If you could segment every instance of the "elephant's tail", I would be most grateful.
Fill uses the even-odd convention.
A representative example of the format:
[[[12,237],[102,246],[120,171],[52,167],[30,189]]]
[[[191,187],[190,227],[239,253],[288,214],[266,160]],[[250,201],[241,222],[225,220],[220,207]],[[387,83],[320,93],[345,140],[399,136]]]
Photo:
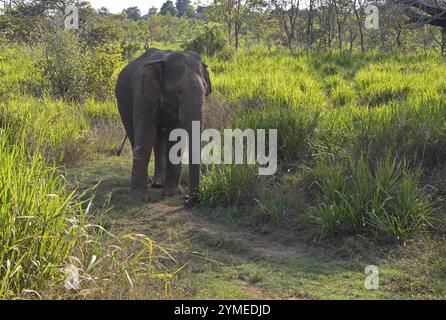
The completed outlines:
[[[124,147],[126,141],[128,137],[128,135],[126,134],[122,142],[120,147],[117,151],[117,156],[120,156]]]

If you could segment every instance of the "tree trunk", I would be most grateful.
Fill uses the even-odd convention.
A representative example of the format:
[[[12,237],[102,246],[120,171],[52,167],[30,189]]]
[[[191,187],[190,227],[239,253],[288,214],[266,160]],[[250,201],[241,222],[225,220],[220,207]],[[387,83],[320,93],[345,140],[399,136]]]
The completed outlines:
[[[343,42],[342,37],[342,26],[340,22],[339,21],[337,22],[338,32],[339,49],[339,50],[341,53],[343,49],[342,40]]]
[[[446,43],[446,26],[444,26],[442,27],[441,36],[442,40],[441,41],[441,55],[443,56],[445,55],[446,47],[445,49]]]
[[[310,0],[309,4],[307,22],[307,40],[308,46],[310,49],[313,43],[313,19],[312,15],[314,3],[313,4],[314,0]]]
[[[362,14],[360,15],[358,11],[358,8],[356,8],[356,2],[355,0],[354,6],[354,10],[358,26],[358,28],[360,39],[361,52],[363,53],[365,52],[364,43],[364,35],[362,27],[363,27],[362,19]],[[360,6],[359,10],[363,9]]]
[[[402,49],[401,36],[401,32],[403,31],[399,28],[398,27],[396,41],[397,41],[397,45],[399,49]]]
[[[238,22],[236,22],[234,28],[234,35],[235,39],[234,44],[235,50],[237,50],[239,45],[239,31],[240,27]]]

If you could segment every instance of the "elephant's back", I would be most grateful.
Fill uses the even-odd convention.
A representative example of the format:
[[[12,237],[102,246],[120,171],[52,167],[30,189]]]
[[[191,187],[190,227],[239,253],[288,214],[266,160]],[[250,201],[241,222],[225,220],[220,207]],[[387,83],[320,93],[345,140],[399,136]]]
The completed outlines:
[[[118,76],[117,82],[117,86],[121,86],[123,87],[127,86],[131,86],[132,81],[132,77],[140,70],[147,61],[155,60],[163,58],[171,52],[171,50],[162,50],[155,48],[150,48],[143,54],[134,60],[129,62],[121,71]]]
[[[129,62],[121,71],[118,76],[115,89],[115,94],[119,105],[123,106],[126,105],[131,105],[132,95],[131,96],[132,88],[132,78],[136,73],[142,66],[145,61],[151,57],[149,56],[160,50],[151,48],[142,55],[134,60]]]

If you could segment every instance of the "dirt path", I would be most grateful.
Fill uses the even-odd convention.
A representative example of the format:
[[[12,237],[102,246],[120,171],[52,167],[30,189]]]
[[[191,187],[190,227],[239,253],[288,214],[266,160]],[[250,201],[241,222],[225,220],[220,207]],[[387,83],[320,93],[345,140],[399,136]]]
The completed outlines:
[[[399,292],[398,286],[393,288],[391,280],[387,289],[371,291],[364,289],[364,268],[372,262],[355,257],[353,251],[356,243],[348,244],[343,249],[332,246],[320,247],[298,240],[283,242],[284,231],[274,227],[268,232],[259,231],[238,218],[245,213],[227,209],[221,209],[212,211],[195,208],[191,210],[183,208],[181,197],[167,199],[161,197],[159,190],[150,189],[151,202],[147,204],[135,204],[128,199],[128,173],[130,166],[130,159],[126,158],[108,157],[72,170],[70,174],[73,181],[84,189],[100,183],[95,191],[95,207],[106,208],[103,218],[113,229],[119,231],[145,234],[172,253],[180,266],[186,265],[171,284],[170,298],[193,299],[271,299],[368,298],[404,296],[406,291]],[[387,273],[397,278],[401,276],[397,269],[388,269]],[[384,275],[387,269],[380,269]]]
[[[268,237],[263,236],[246,229],[243,230],[233,226],[229,227],[209,221],[200,215],[195,214],[190,210],[184,208],[183,206],[177,207],[162,203],[156,203],[151,206],[158,211],[160,216],[164,215],[174,219],[184,220],[189,222],[194,230],[210,238],[220,238],[235,239],[246,244],[250,250],[250,255],[243,258],[287,258],[292,257],[297,258],[304,255],[305,248],[304,243],[294,243],[293,246],[287,246]]]
[[[185,236],[181,241],[176,237],[165,242],[178,255],[183,257],[182,262],[187,261],[190,271],[198,270],[207,263],[216,267],[229,266],[234,259],[238,261],[247,262],[269,259],[271,260],[278,259],[298,258],[304,255],[304,245],[296,246],[287,246],[248,230],[243,230],[236,227],[229,227],[210,221],[201,215],[184,207],[162,202],[148,204],[148,213],[131,219],[125,218],[118,218],[116,222],[120,229],[127,230],[137,233],[149,234],[155,232],[153,227],[157,224],[169,228],[175,233],[182,227],[186,226],[187,232],[190,236]],[[247,297],[258,299],[281,299],[279,295],[272,293],[257,285],[243,279],[238,279],[237,283],[240,289],[247,294]],[[193,242],[195,237],[195,242],[201,242],[203,248],[195,249],[186,248],[177,245],[185,240]],[[212,249],[211,257],[206,251]],[[179,242],[172,244],[172,240]]]

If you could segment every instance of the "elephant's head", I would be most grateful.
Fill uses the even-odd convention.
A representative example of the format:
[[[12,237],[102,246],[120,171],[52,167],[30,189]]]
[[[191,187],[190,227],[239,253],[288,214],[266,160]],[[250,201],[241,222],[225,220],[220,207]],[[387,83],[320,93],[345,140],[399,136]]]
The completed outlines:
[[[183,128],[188,132],[190,141],[192,138],[192,121],[198,121],[202,122],[202,117],[204,97],[212,92],[212,88],[210,79],[206,64],[202,62],[200,55],[193,52],[170,52],[167,54],[163,53],[155,54],[144,66],[144,71],[143,88],[145,96],[151,101],[153,105],[158,107],[161,120],[166,122],[169,127],[174,128]],[[200,164],[189,164],[189,191],[192,196],[197,193],[200,180]],[[189,143],[189,155],[191,161],[192,159],[192,143]],[[201,145],[201,135],[195,143]]]

